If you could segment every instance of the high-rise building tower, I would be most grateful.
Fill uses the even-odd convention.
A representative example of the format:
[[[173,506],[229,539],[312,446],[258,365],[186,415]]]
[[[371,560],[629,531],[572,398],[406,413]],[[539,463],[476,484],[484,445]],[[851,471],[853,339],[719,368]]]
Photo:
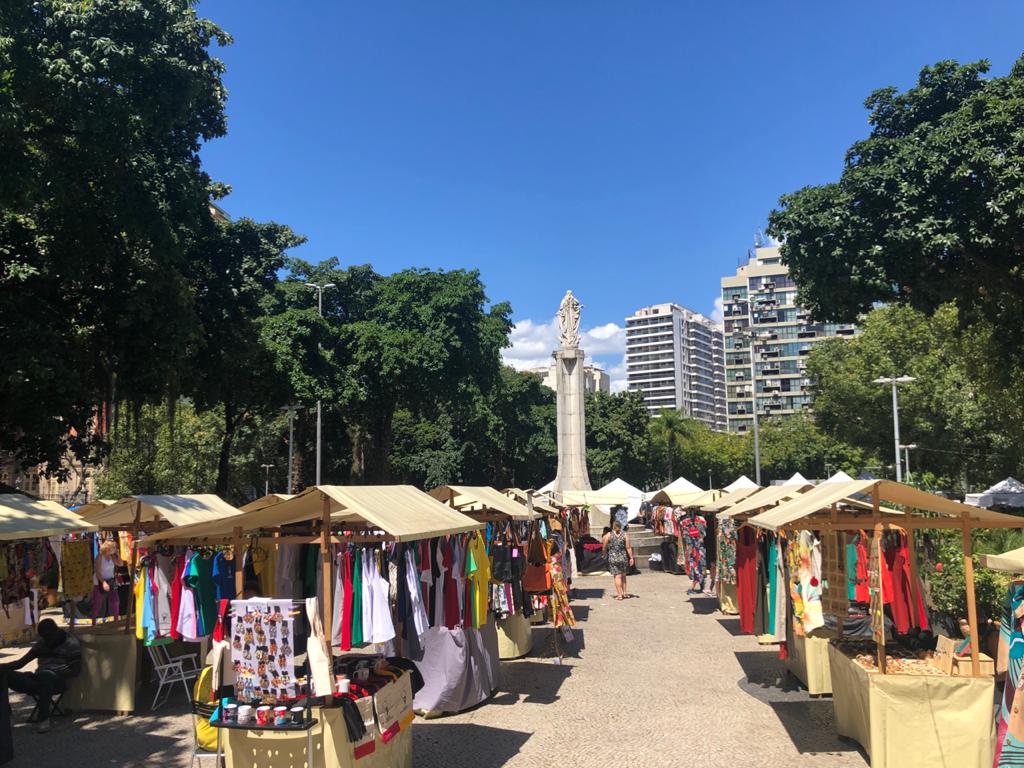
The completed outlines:
[[[626,319],[626,357],[628,390],[641,392],[648,408],[653,414],[664,409],[675,409],[703,422],[715,430],[724,431],[726,427],[725,369],[723,329],[704,315],[674,304],[665,303],[643,308]]]
[[[728,428],[730,432],[745,432],[753,427],[753,393],[756,389],[757,417],[790,415],[809,409],[811,405],[810,383],[806,374],[806,359],[814,343],[831,336],[853,336],[857,328],[851,324],[811,323],[809,312],[796,305],[796,286],[781,259],[778,246],[756,248],[753,256],[731,276],[723,277],[721,283],[725,329],[725,349]],[[751,336],[754,355],[754,370],[751,369]]]

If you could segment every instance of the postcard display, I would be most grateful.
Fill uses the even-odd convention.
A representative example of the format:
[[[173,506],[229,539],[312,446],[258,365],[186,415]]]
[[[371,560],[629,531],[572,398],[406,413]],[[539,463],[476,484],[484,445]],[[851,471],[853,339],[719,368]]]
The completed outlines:
[[[233,616],[231,636],[232,659],[236,680],[236,698],[241,703],[275,703],[279,701],[296,699],[298,695],[297,682],[294,675],[293,626],[293,601],[255,598],[248,600],[235,600],[231,602]]]

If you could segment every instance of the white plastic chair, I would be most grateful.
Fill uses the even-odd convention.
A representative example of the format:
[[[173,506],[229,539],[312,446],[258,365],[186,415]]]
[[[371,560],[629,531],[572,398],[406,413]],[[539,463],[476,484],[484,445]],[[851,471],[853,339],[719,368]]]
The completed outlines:
[[[185,689],[188,700],[193,701],[189,681],[198,678],[197,654],[189,654],[176,657],[171,657],[163,646],[149,646],[147,650],[153,664],[158,686],[151,709],[155,710],[168,700],[170,691],[174,684],[180,682]]]

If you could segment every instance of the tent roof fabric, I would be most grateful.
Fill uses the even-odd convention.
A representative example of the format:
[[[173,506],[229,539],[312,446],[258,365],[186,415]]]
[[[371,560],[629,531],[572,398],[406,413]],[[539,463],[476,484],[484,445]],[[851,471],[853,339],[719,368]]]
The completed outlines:
[[[745,475],[742,475],[724,488],[723,491],[728,494],[738,490],[747,489],[757,490],[760,486]]]
[[[712,503],[704,505],[701,510],[707,512],[717,512],[725,510],[752,495],[762,489],[758,486],[754,485],[751,487],[743,486],[725,494]]]
[[[56,502],[38,499],[22,494],[0,494],[0,540],[8,541],[56,536],[66,533],[95,530],[95,526],[89,523],[76,513],[65,508]]]
[[[661,492],[674,493],[694,493],[701,492],[705,489],[703,489],[683,477],[679,477],[663,488],[662,487]]]
[[[700,507],[714,501],[721,492],[713,490],[681,491],[670,491],[666,488],[654,494],[651,500],[653,504],[666,504],[679,507]]]
[[[135,521],[136,503],[141,501],[141,511],[140,522],[145,523],[163,520],[175,527],[216,519],[238,516],[242,511],[226,503],[218,496],[211,494],[197,494],[193,495],[138,495],[122,498],[108,507],[90,514],[87,518],[89,522],[102,528],[131,525]]]
[[[753,494],[729,508],[723,511],[722,515],[730,517],[743,514],[775,505],[783,501],[797,497],[802,493],[812,488],[812,484],[792,485],[787,482],[787,484],[767,487]]]
[[[293,498],[295,494],[289,494],[271,493],[247,503],[239,508],[243,512],[251,512],[275,505]]]
[[[430,496],[446,504],[451,502],[454,508],[465,514],[470,515],[474,512],[498,512],[516,520],[528,520],[540,517],[538,512],[531,513],[529,508],[491,487],[485,486],[440,486],[428,492]]]
[[[597,490],[598,493],[607,492],[624,494],[635,498],[639,497],[641,498],[645,497],[644,492],[620,478],[616,478]]]
[[[833,504],[848,498],[869,494],[877,485],[880,501],[905,507],[952,517],[962,517],[965,513],[974,527],[983,527],[987,524],[1024,528],[1024,518],[976,508],[899,483],[887,480],[857,480],[849,482],[823,483],[816,488],[786,503],[751,518],[749,523],[771,530],[776,530],[815,513],[828,509]]]
[[[72,510],[75,514],[85,518],[94,513],[105,509],[116,502],[116,500],[108,499],[96,499],[76,507]]]
[[[629,494],[616,491],[567,491],[561,493],[562,503],[568,506],[598,505],[611,506],[628,505],[632,499]]]
[[[528,496],[532,499],[533,508],[540,513],[550,515],[559,515],[559,510],[547,502],[545,497],[535,492],[528,492],[522,489],[516,488],[508,488],[503,491],[504,494],[516,500],[523,505],[526,505]]]
[[[231,519],[222,519],[148,536],[148,541],[175,539],[230,539],[236,526],[241,527],[244,533],[300,522],[321,519],[324,499],[328,500],[332,521],[362,523],[384,532],[397,541],[408,541],[481,529],[483,525],[448,507],[417,488],[407,485],[387,485],[383,486],[314,486],[286,501]]]
[[[981,555],[980,559],[982,566],[995,570],[1006,571],[1016,573],[1024,573],[1024,547],[999,554],[995,554]]]
[[[810,484],[809,482],[801,473],[797,472],[784,483],[782,485],[794,486],[799,485],[806,485]]]

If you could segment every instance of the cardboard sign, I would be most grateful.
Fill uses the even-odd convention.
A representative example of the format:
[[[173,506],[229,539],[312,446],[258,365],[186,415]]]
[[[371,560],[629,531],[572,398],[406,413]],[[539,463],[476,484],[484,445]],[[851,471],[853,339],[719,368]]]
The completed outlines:
[[[382,735],[400,730],[401,722],[412,709],[413,701],[413,696],[409,674],[403,674],[398,680],[385,686],[374,695],[374,708],[376,712],[378,726]]]

